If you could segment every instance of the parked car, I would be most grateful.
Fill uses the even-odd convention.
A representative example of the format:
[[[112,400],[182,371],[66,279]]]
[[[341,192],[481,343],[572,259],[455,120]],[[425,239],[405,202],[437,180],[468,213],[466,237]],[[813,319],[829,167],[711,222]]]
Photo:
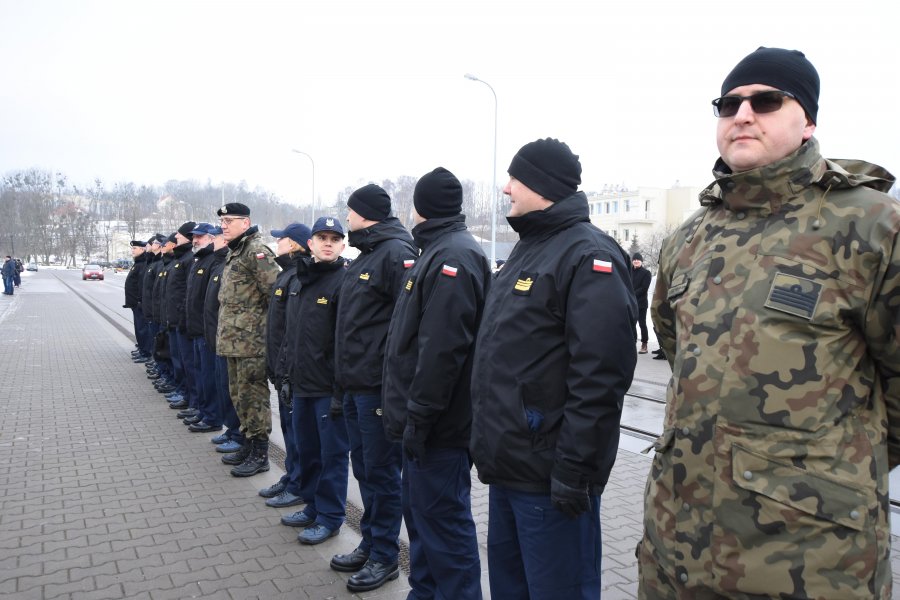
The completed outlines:
[[[29,271],[38,271],[38,266],[36,262],[29,262],[26,266],[26,270]]]
[[[103,269],[99,265],[95,264],[88,264],[83,267],[82,272],[82,277],[83,281],[89,279],[104,280],[104,276]]]

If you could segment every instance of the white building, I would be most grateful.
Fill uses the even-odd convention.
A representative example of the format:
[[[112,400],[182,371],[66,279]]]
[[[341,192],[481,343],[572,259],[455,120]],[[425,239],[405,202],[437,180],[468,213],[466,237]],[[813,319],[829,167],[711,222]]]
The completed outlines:
[[[636,190],[630,190],[615,186],[606,186],[599,192],[588,193],[588,199],[591,222],[617,240],[626,249],[636,237],[640,240],[648,240],[656,233],[660,233],[670,230],[684,222],[699,207],[698,196],[700,189],[695,187],[681,187],[677,183],[674,187],[667,189],[647,187],[641,187]]]

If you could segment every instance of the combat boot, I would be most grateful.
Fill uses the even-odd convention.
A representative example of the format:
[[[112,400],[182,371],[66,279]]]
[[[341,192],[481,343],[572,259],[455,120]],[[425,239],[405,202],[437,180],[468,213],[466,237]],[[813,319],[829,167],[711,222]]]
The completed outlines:
[[[251,454],[252,446],[249,440],[248,440],[235,452],[224,455],[221,460],[224,464],[231,465],[241,465],[248,457]]]
[[[235,467],[231,470],[231,474],[236,477],[246,477],[254,475],[258,473],[269,471],[268,450],[268,440],[252,440],[252,450],[248,457],[239,465]]]

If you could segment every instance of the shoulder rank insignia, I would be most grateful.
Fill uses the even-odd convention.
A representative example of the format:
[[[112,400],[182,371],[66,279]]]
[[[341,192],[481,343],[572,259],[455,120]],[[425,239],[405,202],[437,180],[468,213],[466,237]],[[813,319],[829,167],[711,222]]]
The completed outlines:
[[[370,274],[368,273],[362,273],[359,275],[359,279],[363,281],[369,281],[370,278]]]
[[[518,279],[514,287],[518,291],[530,291],[533,283],[533,279],[529,277],[525,279]]]
[[[404,287],[405,291],[407,291],[408,292],[412,290],[413,284],[413,279],[408,279]]]
[[[321,297],[316,300],[317,304],[323,305],[327,305],[328,303],[328,299],[324,297]]]

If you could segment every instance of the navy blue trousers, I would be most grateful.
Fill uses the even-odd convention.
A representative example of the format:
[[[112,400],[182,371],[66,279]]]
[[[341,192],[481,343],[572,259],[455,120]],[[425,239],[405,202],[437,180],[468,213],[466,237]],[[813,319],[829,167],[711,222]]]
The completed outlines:
[[[228,373],[227,358],[215,354],[215,378],[217,397],[220,404],[221,413],[223,416],[223,423],[227,429],[226,434],[232,440],[242,444],[246,441],[240,430],[240,422],[230,396]]]
[[[136,344],[141,355],[149,356],[146,350],[147,344],[147,338],[149,335],[149,328],[148,323],[144,317],[142,308],[138,307],[132,307],[134,332],[135,334]]]
[[[199,409],[199,388],[198,384],[199,372],[199,366],[195,362],[193,341],[183,332],[176,332],[176,338],[179,348],[179,356],[182,364],[183,374],[183,383],[184,395],[188,402],[190,408]]]
[[[205,339],[201,336],[192,340],[194,353],[194,360],[197,367],[197,384],[199,400],[199,413],[203,422],[215,427],[222,425],[222,418],[221,404],[217,396],[216,383],[216,372],[215,368],[216,356],[209,349]]]
[[[308,516],[316,516],[316,522],[332,530],[338,529],[344,523],[349,467],[347,430],[344,417],[333,419],[328,416],[330,397],[302,397],[294,395],[292,399],[293,405],[292,416],[294,428],[299,444],[298,448],[301,461],[305,458],[318,454],[321,462],[317,470],[314,465],[301,464],[301,470],[310,471],[303,476],[312,477],[315,482],[314,495],[304,510]]]
[[[400,444],[389,441],[385,435],[381,414],[381,395],[347,394],[343,398],[343,408],[350,446],[352,470],[359,486],[364,506],[364,513],[361,520],[362,548],[369,550],[371,559],[378,562],[391,564],[397,562],[399,554],[399,533],[402,519],[401,484],[402,450]]]
[[[407,600],[462,600],[481,599],[481,571],[475,526],[471,511],[471,480],[467,448],[427,448],[424,459],[417,462],[403,458],[402,497],[404,514],[410,545],[410,592]]]
[[[574,520],[552,506],[549,495],[514,491],[497,485],[490,485],[489,495],[488,554],[490,588],[492,600],[549,600],[553,599],[596,600],[601,596],[601,557],[600,496],[591,496],[591,509]]]
[[[172,369],[172,379],[180,391],[184,392],[184,368],[181,355],[181,350],[179,345],[177,331],[168,329],[167,334],[169,338],[169,347],[171,358],[170,358]]]

